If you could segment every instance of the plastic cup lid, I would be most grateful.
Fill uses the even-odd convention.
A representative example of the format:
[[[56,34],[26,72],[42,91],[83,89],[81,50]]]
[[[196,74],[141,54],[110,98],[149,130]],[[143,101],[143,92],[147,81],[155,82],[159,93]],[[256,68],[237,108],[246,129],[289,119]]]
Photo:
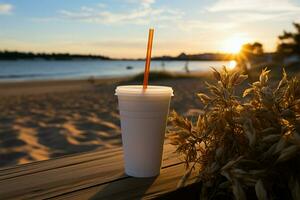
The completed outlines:
[[[122,86],[118,86],[115,91],[116,93],[114,94],[118,95],[135,96],[145,95],[149,95],[154,96],[159,95],[159,96],[163,95],[173,96],[173,90],[171,87],[163,86],[157,86],[149,85],[144,91],[143,86],[144,85],[126,85]]]

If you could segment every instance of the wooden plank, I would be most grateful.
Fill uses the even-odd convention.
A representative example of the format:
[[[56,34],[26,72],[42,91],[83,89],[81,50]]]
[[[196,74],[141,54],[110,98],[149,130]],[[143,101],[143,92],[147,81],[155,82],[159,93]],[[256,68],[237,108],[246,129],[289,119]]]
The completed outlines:
[[[123,171],[123,156],[121,148],[114,149],[105,151],[93,152],[46,161],[37,162],[32,164],[1,170],[0,179],[0,199],[7,199],[11,198],[18,199],[34,199],[49,198],[95,186],[96,185],[101,185],[128,178]],[[172,145],[166,144],[164,148],[163,168],[181,163],[177,155],[173,153],[175,149]]]
[[[72,155],[49,160],[30,163],[22,165],[18,165],[13,167],[0,169],[0,181],[5,179],[26,175],[33,173],[45,171],[59,168],[91,161],[91,160],[104,159],[111,156],[115,153],[121,151],[121,148],[115,148],[113,149],[96,151]]]
[[[113,156],[115,153],[117,154],[121,152],[123,148],[119,148],[107,149],[75,154],[70,155],[52,159],[43,161],[36,162],[20,165],[12,166],[14,167],[2,168],[0,170],[0,181],[9,178],[20,176],[43,171],[65,167],[70,165],[74,165],[95,160],[103,160],[107,157]],[[172,155],[175,150],[169,142],[170,141],[166,139],[164,147],[164,154],[167,154],[164,157],[164,162],[173,162],[168,158],[172,158],[168,155]]]
[[[136,178],[130,177],[109,183],[84,189],[69,193],[54,197],[55,199],[62,200],[74,200],[91,199],[89,200],[98,199],[111,199],[109,200],[116,199],[120,200],[125,199],[151,199],[167,193],[176,190],[179,182],[184,173],[185,169],[183,163],[167,167],[161,170],[161,174],[157,177],[151,178]],[[191,178],[187,180],[187,185],[192,184],[195,180],[196,171],[192,171]]]

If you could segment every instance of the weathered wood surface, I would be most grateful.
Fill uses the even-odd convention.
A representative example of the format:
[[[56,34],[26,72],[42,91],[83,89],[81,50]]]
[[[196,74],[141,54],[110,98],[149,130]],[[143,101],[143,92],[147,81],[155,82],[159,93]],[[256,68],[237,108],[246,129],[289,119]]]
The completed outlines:
[[[184,164],[174,152],[175,148],[167,143],[164,148],[163,167],[159,176],[152,178],[136,178],[130,177],[124,174],[123,163],[123,153],[121,148],[112,149],[79,154],[46,161],[37,162],[0,170],[0,199],[94,199],[147,199],[156,197],[162,194],[176,190],[178,183],[184,172]]]

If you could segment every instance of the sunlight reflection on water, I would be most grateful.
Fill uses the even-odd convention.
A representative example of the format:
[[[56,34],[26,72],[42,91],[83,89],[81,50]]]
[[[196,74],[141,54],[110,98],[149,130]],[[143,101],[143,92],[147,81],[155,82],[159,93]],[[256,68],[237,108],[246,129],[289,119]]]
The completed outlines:
[[[235,60],[231,60],[228,65],[228,68],[232,70],[233,69],[236,67],[237,63]]]

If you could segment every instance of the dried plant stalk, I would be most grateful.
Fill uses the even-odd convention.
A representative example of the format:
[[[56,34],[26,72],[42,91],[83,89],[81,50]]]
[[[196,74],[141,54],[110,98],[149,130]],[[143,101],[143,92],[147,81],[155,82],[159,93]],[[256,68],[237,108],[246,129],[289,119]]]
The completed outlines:
[[[269,70],[263,69],[258,81],[251,84],[249,88],[244,90],[242,97],[235,96],[235,87],[239,85],[248,77],[237,72],[230,72],[224,67],[220,72],[213,68],[213,74],[216,84],[206,83],[210,94],[198,93],[199,100],[205,105],[204,112],[198,117],[198,121],[194,123],[172,111],[169,119],[172,125],[172,144],[177,146],[177,152],[184,155],[188,170],[199,170],[199,179],[202,183],[201,199],[246,199],[255,196],[259,199],[296,199],[300,197],[299,177],[300,155],[300,92],[299,81],[295,78],[288,78],[284,70],[282,78],[276,87],[271,87],[269,79]]]

